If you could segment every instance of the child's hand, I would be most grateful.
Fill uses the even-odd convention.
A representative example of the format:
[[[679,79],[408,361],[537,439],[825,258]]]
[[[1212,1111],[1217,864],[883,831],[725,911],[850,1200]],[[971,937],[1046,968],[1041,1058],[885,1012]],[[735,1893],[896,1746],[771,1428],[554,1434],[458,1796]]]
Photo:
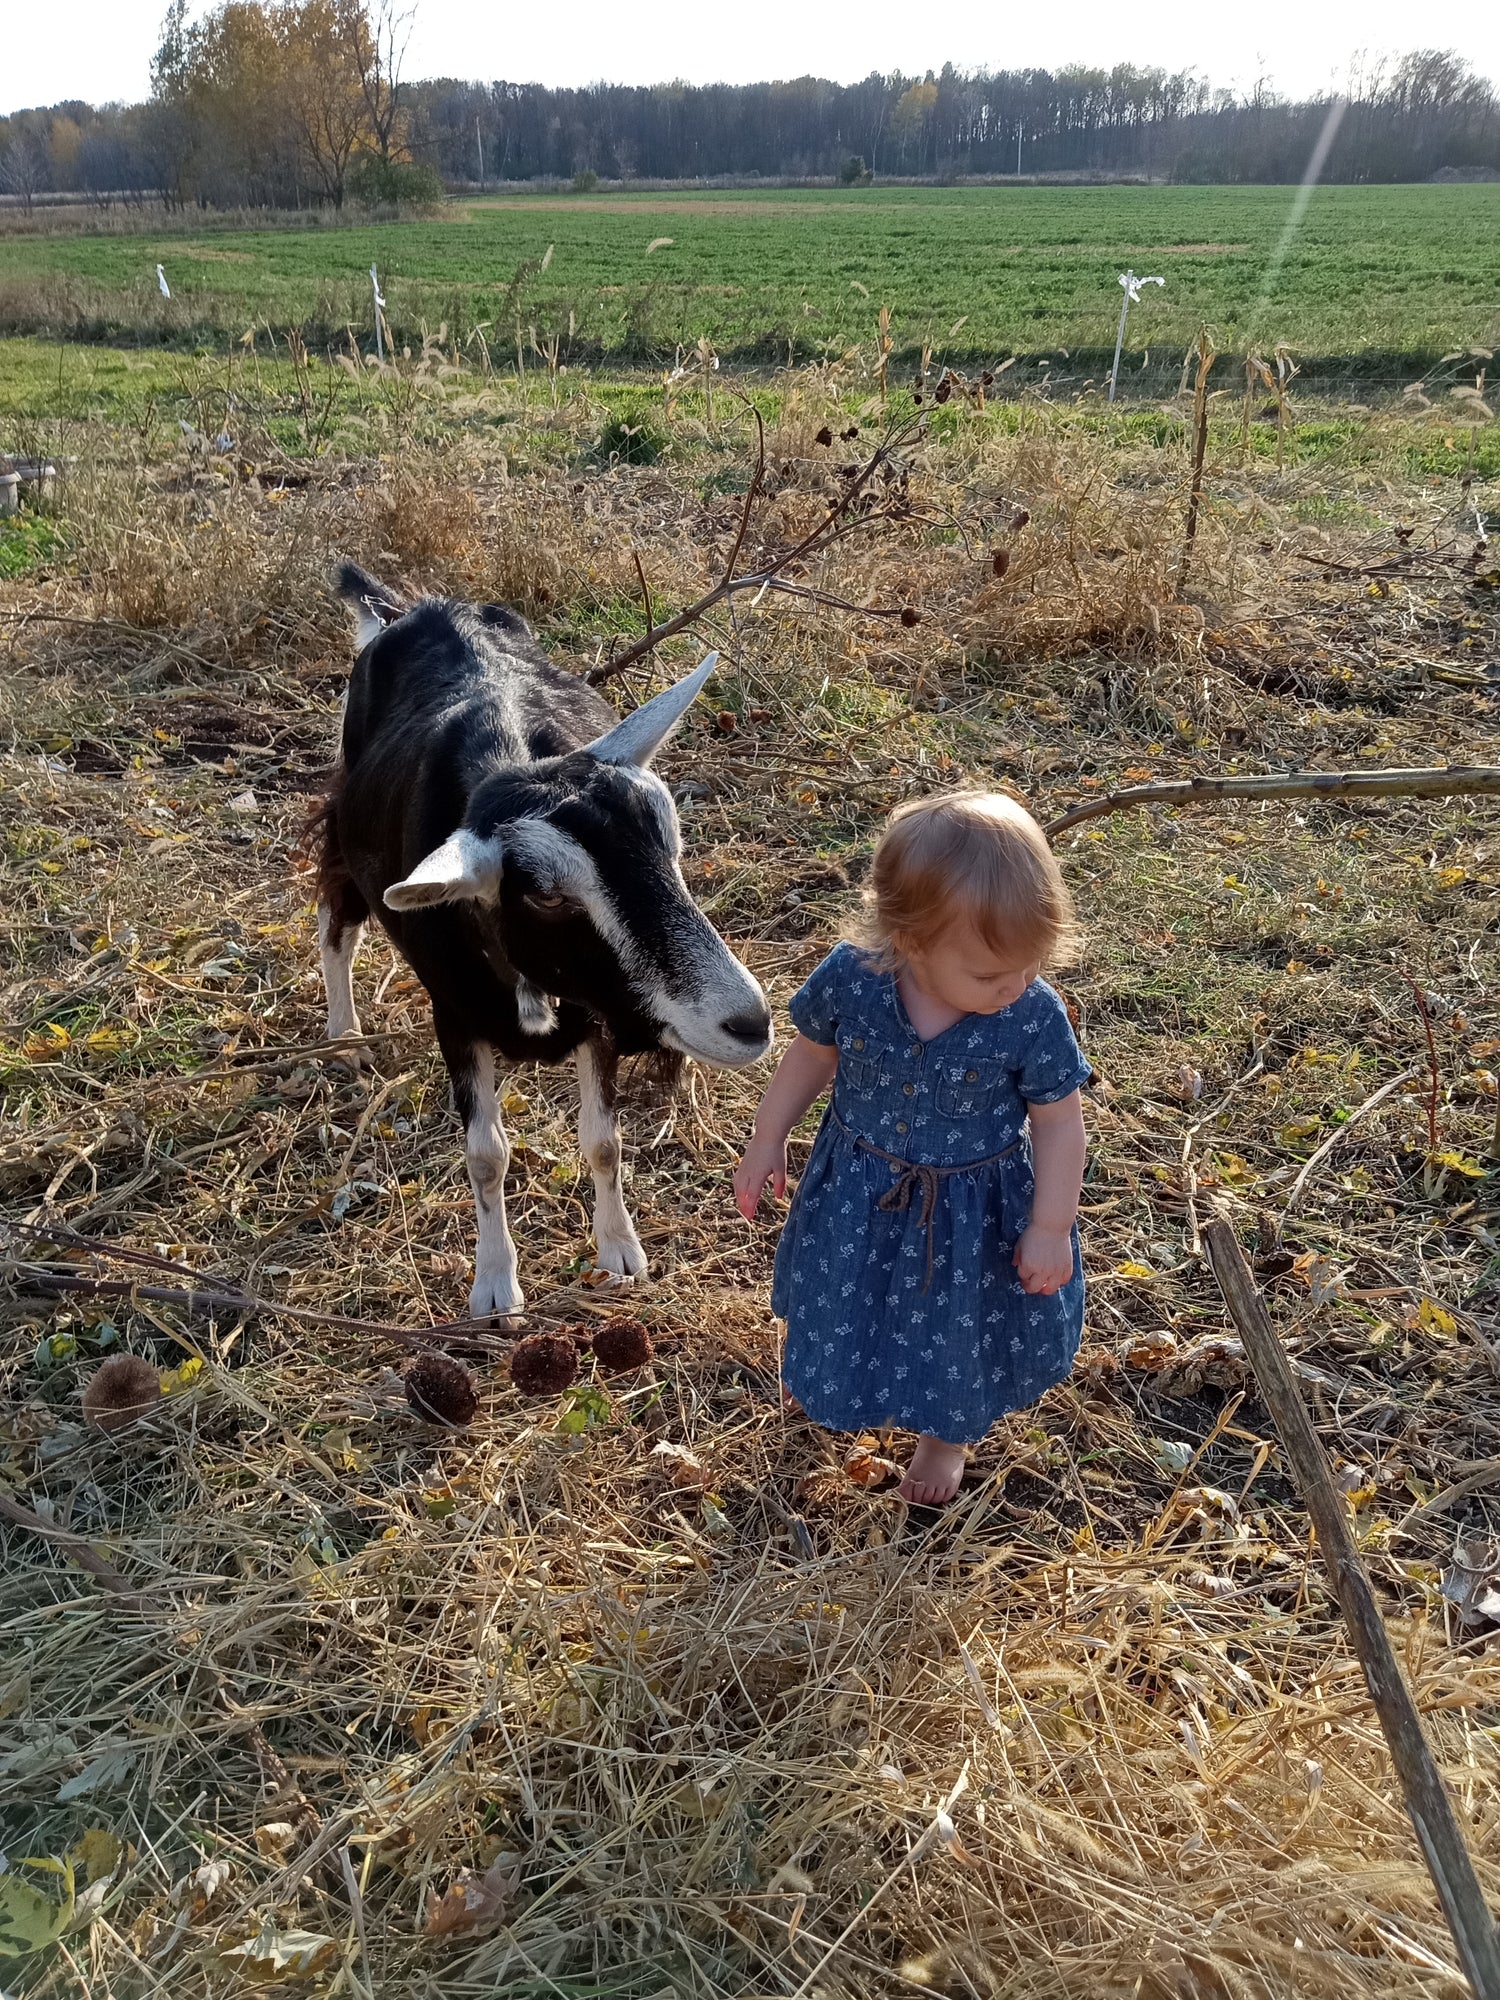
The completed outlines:
[[[754,1219],[764,1187],[769,1179],[778,1200],[785,1195],[787,1172],[787,1151],[785,1139],[777,1140],[753,1134],[733,1177],[733,1184],[738,1211],[747,1221]]]
[[[1073,1276],[1074,1258],[1071,1234],[1048,1231],[1032,1225],[1024,1231],[1012,1256],[1026,1293],[1036,1295],[1052,1295],[1064,1287]]]

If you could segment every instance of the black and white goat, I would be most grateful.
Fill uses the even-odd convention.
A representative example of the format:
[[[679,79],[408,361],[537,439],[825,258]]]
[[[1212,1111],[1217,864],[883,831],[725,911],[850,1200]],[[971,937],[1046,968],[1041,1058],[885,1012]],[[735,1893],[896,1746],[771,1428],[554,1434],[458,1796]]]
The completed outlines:
[[[496,1083],[496,1061],[575,1059],[580,1092],[579,1147],[594,1173],[597,1268],[623,1281],[644,1273],[647,1263],[622,1195],[614,1084],[619,1057],[665,1050],[719,1067],[744,1067],[768,1050],[773,1028],[764,993],[691,900],[679,866],[680,834],[672,797],[649,763],[705,683],[715,659],[621,720],[579,678],[549,661],[520,617],[505,607],[426,599],[409,606],[358,567],[343,565],[334,586],[355,617],[359,650],[347,692],[338,769],[320,824],[319,929],[331,1040],[359,1032],[350,974],[365,922],[374,913],[425,986],[465,1132],[467,1167],[477,1209],[476,1273],[469,1306],[474,1317],[516,1314],[524,1304],[503,1199],[509,1152]]]

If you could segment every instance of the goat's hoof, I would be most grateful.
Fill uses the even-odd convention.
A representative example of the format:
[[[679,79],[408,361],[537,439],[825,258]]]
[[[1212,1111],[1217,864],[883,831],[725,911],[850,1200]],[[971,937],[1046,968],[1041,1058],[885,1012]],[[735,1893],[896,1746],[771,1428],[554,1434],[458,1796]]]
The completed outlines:
[[[597,1245],[595,1268],[609,1288],[628,1286],[638,1278],[645,1278],[648,1271],[647,1257],[637,1240],[613,1241]]]
[[[476,1320],[490,1318],[512,1319],[520,1315],[525,1307],[524,1295],[513,1277],[505,1274],[498,1274],[492,1277],[477,1276],[469,1298],[470,1317]]]
[[[369,1050],[362,1046],[355,1044],[350,1046],[339,1046],[330,1050],[328,1059],[331,1067],[346,1069],[352,1075],[358,1076],[361,1071],[370,1065],[371,1059]],[[331,1043],[340,1044],[345,1036],[359,1036],[362,1031],[357,1025],[337,1031],[330,1029],[327,1038]]]

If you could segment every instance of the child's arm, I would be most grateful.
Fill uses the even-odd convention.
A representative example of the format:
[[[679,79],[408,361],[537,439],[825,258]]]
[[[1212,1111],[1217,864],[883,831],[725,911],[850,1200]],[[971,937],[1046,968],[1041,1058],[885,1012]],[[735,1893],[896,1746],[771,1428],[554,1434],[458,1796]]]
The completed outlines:
[[[772,1181],[776,1197],[784,1196],[787,1171],[786,1148],[789,1134],[813,1102],[831,1085],[837,1068],[837,1047],[814,1042],[799,1034],[785,1053],[760,1105],[750,1141],[732,1179],[737,1205],[745,1220],[753,1219],[767,1180]]]
[[[1051,1294],[1061,1289],[1071,1279],[1073,1268],[1072,1230],[1076,1219],[1086,1155],[1086,1139],[1080,1094],[1077,1090],[1055,1104],[1028,1104],[1034,1171],[1034,1191],[1031,1218],[1017,1245],[1013,1259],[1025,1290],[1032,1294]]]

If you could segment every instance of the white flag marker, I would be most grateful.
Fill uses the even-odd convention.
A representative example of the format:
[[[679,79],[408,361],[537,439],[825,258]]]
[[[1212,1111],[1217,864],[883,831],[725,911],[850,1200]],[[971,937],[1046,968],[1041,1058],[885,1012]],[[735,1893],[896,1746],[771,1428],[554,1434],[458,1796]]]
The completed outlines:
[[[162,264],[158,263],[156,267],[159,289],[162,296],[169,299],[172,297]]]
[[[1113,363],[1109,381],[1108,401],[1112,403],[1115,399],[1117,378],[1129,305],[1140,300],[1142,287],[1148,284],[1164,286],[1166,280],[1159,276],[1149,276],[1137,277],[1133,270],[1128,269],[1119,275],[1118,281],[1124,291]]]
[[[377,359],[383,362],[384,355],[382,325],[382,315],[386,302],[380,291],[377,268],[373,263],[370,269],[374,309],[375,333],[377,349]]]

